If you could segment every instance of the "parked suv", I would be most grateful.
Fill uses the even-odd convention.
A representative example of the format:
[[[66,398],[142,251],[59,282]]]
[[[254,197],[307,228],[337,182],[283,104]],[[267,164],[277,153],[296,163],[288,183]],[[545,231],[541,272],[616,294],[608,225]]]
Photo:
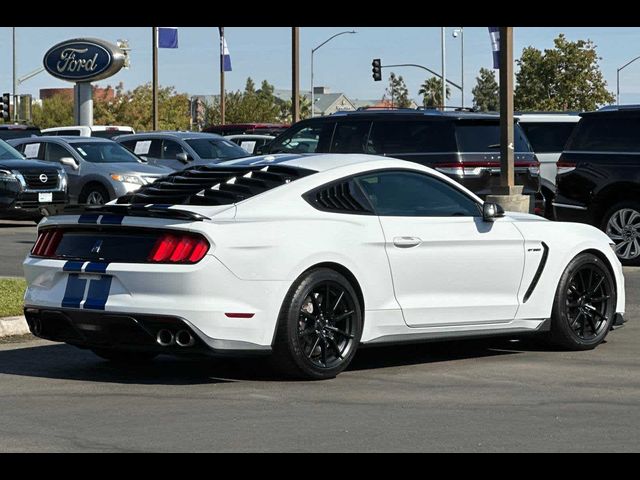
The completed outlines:
[[[6,141],[10,139],[37,136],[41,135],[41,131],[38,127],[21,124],[4,124],[0,126],[0,139]]]
[[[329,116],[312,118],[297,123],[265,146],[266,153],[361,153],[382,155],[410,161],[432,167],[452,177],[481,197],[491,193],[492,187],[499,184],[500,164],[500,132],[498,115],[463,112],[443,112],[432,110],[407,110],[394,110],[339,112]],[[516,184],[525,186],[523,193],[533,195],[540,192],[539,165],[528,141],[521,128],[516,122],[514,131]]]
[[[596,112],[584,113],[559,160],[556,181],[557,188],[555,200],[553,204],[555,215],[558,220],[588,223],[604,230],[615,244],[615,251],[623,264],[640,266],[640,106],[606,107]]]
[[[11,144],[28,158],[39,159],[56,166],[62,165],[68,176],[70,202],[84,204],[102,204],[136,190],[141,186],[150,183],[163,176],[170,174],[172,170],[146,164],[139,158],[113,140],[88,137],[69,137],[43,136],[41,137],[10,140]]]
[[[108,138],[110,139],[116,136],[124,134],[132,134],[136,131],[130,126],[95,125],[93,126],[71,126],[47,128],[42,130],[42,135],[57,136],[74,136],[93,137]]]
[[[552,204],[555,193],[555,182],[557,171],[556,165],[567,141],[580,119],[579,113],[527,112],[529,113],[517,113],[518,120],[527,137],[540,164],[540,172],[541,192],[545,199],[545,217],[553,218],[553,209]]]
[[[219,135],[207,133],[189,132],[153,132],[119,136],[114,139],[132,152],[146,159],[149,163],[177,170],[181,170],[189,166],[220,162],[248,156],[249,154],[241,147]]]
[[[67,178],[61,166],[33,160],[26,160],[21,153],[2,140],[0,140],[0,218],[7,219],[39,219],[44,215],[54,214],[62,210],[67,201]]]

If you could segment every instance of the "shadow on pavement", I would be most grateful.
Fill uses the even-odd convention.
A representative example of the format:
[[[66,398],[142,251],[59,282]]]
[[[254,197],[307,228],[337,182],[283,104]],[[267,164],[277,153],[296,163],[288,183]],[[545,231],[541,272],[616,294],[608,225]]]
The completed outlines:
[[[291,381],[275,373],[265,357],[240,359],[186,358],[159,356],[154,361],[142,364],[116,364],[99,358],[89,351],[62,344],[52,344],[0,351],[0,374],[109,383],[161,385],[189,385],[223,383],[238,381]],[[495,339],[449,341],[360,349],[347,371],[379,369],[402,366],[420,365],[469,359],[516,354],[527,351],[548,350],[537,342],[528,339],[518,341]]]
[[[8,221],[0,221],[0,229],[5,228],[31,228],[35,229],[37,226],[36,222],[30,221],[14,221],[16,222]]]

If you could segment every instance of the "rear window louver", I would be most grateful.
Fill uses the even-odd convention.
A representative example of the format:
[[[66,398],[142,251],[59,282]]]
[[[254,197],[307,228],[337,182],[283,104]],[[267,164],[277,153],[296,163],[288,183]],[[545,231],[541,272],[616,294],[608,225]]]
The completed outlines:
[[[346,181],[331,184],[311,192],[305,196],[305,199],[313,206],[320,210],[327,211],[347,213],[368,214],[372,214],[373,212],[361,191],[352,181]]]
[[[263,165],[250,167],[212,166],[191,167],[164,177],[151,184],[142,187],[134,193],[120,197],[116,203],[120,204],[222,205],[235,203],[316,172],[312,170],[280,165]]]

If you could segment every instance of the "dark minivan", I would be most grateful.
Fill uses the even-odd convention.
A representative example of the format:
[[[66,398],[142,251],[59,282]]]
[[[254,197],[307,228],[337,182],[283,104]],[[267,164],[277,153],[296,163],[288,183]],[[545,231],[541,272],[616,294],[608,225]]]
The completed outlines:
[[[602,229],[615,242],[615,250],[622,263],[628,265],[640,265],[640,106],[611,106],[592,112],[584,113],[557,163],[556,196],[553,204],[556,220],[588,223]]]
[[[414,162],[434,168],[448,175],[482,197],[490,193],[493,186],[500,183],[500,132],[498,115],[463,112],[443,112],[432,110],[408,110],[392,110],[341,112],[324,117],[318,117],[298,122],[267,145],[261,153],[361,153],[387,156]],[[523,131],[516,122],[514,133],[516,184],[524,186],[523,194],[536,195],[540,190],[539,164]]]

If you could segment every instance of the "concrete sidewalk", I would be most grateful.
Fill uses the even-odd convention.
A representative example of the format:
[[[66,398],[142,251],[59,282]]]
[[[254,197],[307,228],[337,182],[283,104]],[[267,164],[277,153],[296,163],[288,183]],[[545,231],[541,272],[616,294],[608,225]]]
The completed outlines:
[[[5,337],[11,336],[24,335],[30,333],[27,323],[24,316],[19,316],[15,317],[6,317],[0,318],[0,338]]]

